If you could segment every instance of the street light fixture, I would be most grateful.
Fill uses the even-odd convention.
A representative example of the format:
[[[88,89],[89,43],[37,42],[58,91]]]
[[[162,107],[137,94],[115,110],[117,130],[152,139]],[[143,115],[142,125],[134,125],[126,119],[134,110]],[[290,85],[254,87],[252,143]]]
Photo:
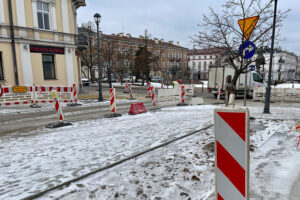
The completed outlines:
[[[97,51],[98,55],[98,84],[99,92],[98,101],[103,101],[102,88],[102,83],[101,85],[102,79],[102,73],[100,67],[100,45],[99,30],[99,26],[101,18],[101,15],[98,13],[97,12],[94,16],[95,22],[97,26],[97,33],[98,53]]]

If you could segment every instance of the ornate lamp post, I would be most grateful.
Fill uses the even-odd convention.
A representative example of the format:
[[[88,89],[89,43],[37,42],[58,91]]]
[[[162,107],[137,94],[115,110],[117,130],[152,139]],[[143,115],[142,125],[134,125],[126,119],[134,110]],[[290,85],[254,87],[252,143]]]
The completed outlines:
[[[98,55],[98,82],[99,92],[98,101],[103,101],[102,88],[102,74],[100,66],[100,45],[99,30],[99,26],[101,18],[101,15],[98,13],[97,12],[94,16],[95,22],[97,26],[97,33],[98,53],[97,51]]]

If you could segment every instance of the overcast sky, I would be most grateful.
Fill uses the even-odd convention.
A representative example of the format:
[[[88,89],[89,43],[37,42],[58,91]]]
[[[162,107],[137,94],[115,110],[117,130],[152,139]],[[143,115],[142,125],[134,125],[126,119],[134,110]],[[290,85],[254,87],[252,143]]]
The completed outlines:
[[[201,22],[203,13],[208,13],[208,7],[212,7],[217,10],[221,10],[221,6],[226,0],[86,0],[87,6],[79,9],[78,12],[78,24],[81,25],[83,23],[93,19],[93,14],[99,12],[102,17],[100,26],[103,33],[107,34],[124,32],[125,34],[129,32],[132,36],[137,37],[144,34],[146,28],[153,38],[155,37],[167,41],[173,40],[175,42],[179,41],[181,45],[188,48],[193,48],[189,38],[197,33],[197,25]],[[281,39],[285,39],[278,44],[287,50],[288,50],[300,55],[300,0],[279,0],[278,5],[278,9],[285,10],[289,8],[292,9],[282,28],[282,35]]]

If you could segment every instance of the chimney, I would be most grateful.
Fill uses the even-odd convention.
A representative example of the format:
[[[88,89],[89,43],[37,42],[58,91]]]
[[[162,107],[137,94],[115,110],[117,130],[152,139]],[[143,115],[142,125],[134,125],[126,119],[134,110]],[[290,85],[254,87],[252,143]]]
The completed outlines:
[[[169,41],[170,44],[173,44],[173,41]]]
[[[139,37],[140,39],[144,39],[144,36],[140,35]]]
[[[177,46],[180,46],[180,44],[181,43],[177,42]]]
[[[128,32],[126,35],[127,38],[131,38],[131,36]]]
[[[124,33],[119,33],[118,35],[119,37],[123,37],[124,35]]]
[[[160,41],[156,38],[154,38],[155,43],[158,44],[159,42]]]

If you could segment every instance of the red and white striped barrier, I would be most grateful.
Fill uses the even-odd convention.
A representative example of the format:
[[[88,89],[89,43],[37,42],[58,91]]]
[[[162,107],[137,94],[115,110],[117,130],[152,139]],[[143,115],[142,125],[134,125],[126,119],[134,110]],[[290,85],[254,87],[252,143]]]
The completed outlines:
[[[110,109],[112,113],[115,113],[116,111],[115,96],[115,88],[110,88]]]
[[[229,200],[237,199],[242,200],[249,200],[249,156],[250,158],[249,149],[249,130],[250,125],[249,120],[249,112],[247,108],[231,109],[233,108],[218,108],[214,110],[215,130],[215,159],[216,167],[215,171],[216,175],[216,199],[220,200],[224,199]]]
[[[149,82],[147,83],[148,87],[147,92],[148,90],[148,96],[151,96],[151,83]]]
[[[151,93],[152,105],[154,107],[156,107],[157,104],[156,103],[155,90],[153,86],[151,86],[150,89]]]
[[[1,86],[0,93],[1,91],[0,102],[0,107],[11,106],[25,105],[30,104],[51,103],[55,103],[53,99],[51,99],[50,94],[52,90],[56,90],[57,91],[60,98],[60,102],[69,103],[77,103],[78,101],[78,88],[76,84],[72,84],[74,85],[72,87],[40,86],[23,86],[26,87],[26,93],[15,93],[13,90],[13,86],[4,86],[6,87]]]
[[[221,87],[222,86],[218,85],[218,89],[217,98],[217,102],[220,102],[220,97],[221,91]]]
[[[183,84],[181,87],[181,103],[185,103],[185,87]]]

